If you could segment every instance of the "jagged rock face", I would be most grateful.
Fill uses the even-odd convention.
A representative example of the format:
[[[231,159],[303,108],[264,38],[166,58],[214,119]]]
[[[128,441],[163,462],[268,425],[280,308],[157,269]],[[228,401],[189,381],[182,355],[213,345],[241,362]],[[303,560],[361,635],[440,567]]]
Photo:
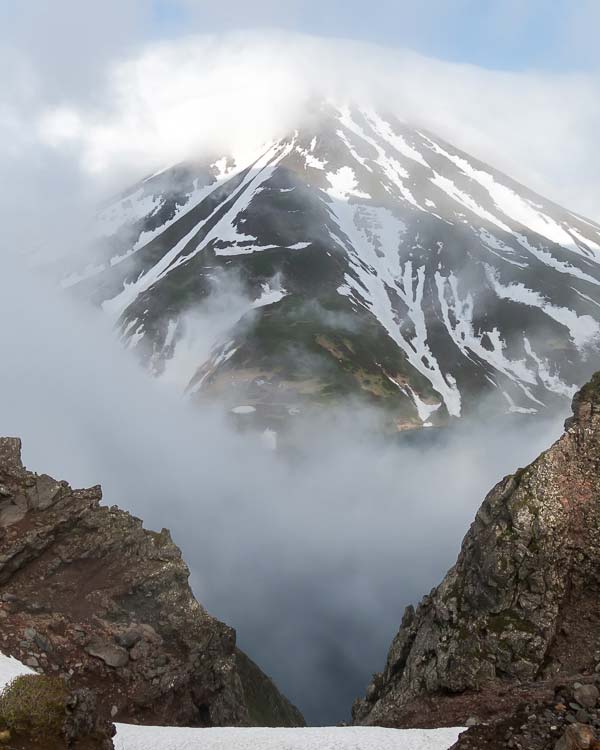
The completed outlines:
[[[480,696],[511,684],[543,681],[559,676],[593,671],[600,657],[600,373],[574,397],[574,416],[565,424],[565,435],[528,467],[502,480],[487,496],[463,542],[459,558],[440,585],[421,601],[416,611],[409,607],[390,649],[384,673],[375,676],[364,699],[353,706],[356,724],[401,724],[407,721],[423,696],[435,696],[440,708],[454,700],[465,709],[464,695],[480,690]],[[478,699],[475,695],[470,711],[474,714]]]
[[[188,584],[189,571],[166,528],[159,533],[143,529],[141,520],[115,507],[100,506],[101,489],[72,490],[67,483],[24,470],[20,458],[20,440],[0,437],[0,633],[2,649],[32,667],[53,674],[65,675],[75,686],[97,689],[102,711],[114,718],[131,721],[209,726],[248,725],[261,721],[275,726],[303,725],[302,716],[277,690],[273,683],[246,657],[240,670],[235,631],[207,613],[195,599]]]
[[[190,314],[212,292],[223,273],[234,275],[247,299],[236,324],[218,340],[211,355],[189,371],[189,392],[222,395],[233,404],[249,404],[274,418],[315,402],[323,404],[357,394],[384,408],[400,425],[415,426],[461,416],[485,400],[496,411],[541,411],[573,396],[574,391],[598,367],[600,227],[554,204],[432,134],[361,106],[340,108],[322,104],[308,123],[250,157],[219,155],[203,164],[191,161],[166,170],[134,186],[100,213],[101,254],[84,259],[85,271],[64,281],[116,317],[122,337],[157,372],[188,360],[194,349],[194,326]],[[587,364],[582,364],[582,352],[591,354]]]

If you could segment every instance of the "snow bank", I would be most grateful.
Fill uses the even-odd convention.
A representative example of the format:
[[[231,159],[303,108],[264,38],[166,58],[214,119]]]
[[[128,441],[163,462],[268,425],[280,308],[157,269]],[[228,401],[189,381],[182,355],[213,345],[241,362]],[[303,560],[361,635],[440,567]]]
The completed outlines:
[[[462,728],[392,730],[374,727],[278,729],[256,728],[226,728],[198,729],[117,725],[118,732],[115,741],[115,750],[447,750],[456,740]]]
[[[13,658],[0,653],[0,689],[4,688],[9,682],[18,676],[33,673],[33,670],[30,669],[17,660]]]

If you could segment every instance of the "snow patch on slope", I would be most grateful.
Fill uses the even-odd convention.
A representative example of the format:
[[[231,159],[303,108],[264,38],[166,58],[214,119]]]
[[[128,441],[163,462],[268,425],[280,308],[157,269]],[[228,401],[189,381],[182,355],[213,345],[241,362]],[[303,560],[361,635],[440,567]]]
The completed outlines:
[[[383,186],[392,194],[394,187],[396,191],[396,197],[400,197],[417,209],[424,210],[417,201],[407,185],[410,175],[406,168],[395,158],[386,152],[379,142],[364,131],[362,127],[354,121],[350,108],[343,108],[340,112],[339,122],[348,130],[367,143],[377,152],[376,162],[389,182]]]
[[[326,174],[331,187],[327,191],[332,197],[344,200],[352,196],[370,198],[366,193],[359,191],[355,173],[351,167],[346,166],[341,168],[337,172]]]
[[[536,354],[531,345],[527,337],[524,337],[524,346],[527,353],[536,364],[537,368],[538,376],[546,389],[550,391],[566,397],[571,400],[578,389],[576,385],[566,385],[557,374],[552,372],[550,363]]]
[[[250,306],[255,309],[277,303],[287,295],[286,289],[273,287],[268,283],[264,283],[262,286],[262,293]]]
[[[351,297],[373,314],[404,353],[411,365],[429,380],[434,389],[440,394],[450,415],[458,417],[461,412],[461,396],[453,376],[449,373],[443,373],[427,341],[428,335],[422,305],[425,275],[425,267],[413,268],[412,260],[402,263],[398,245],[381,242],[382,233],[377,231],[373,224],[365,225],[360,207],[354,207],[342,201],[336,201],[333,208],[340,231],[335,238],[348,252],[353,274],[345,274],[345,283],[338,288],[338,293]],[[401,322],[394,308],[393,296],[399,297],[407,307],[406,317],[413,323],[414,336],[405,339],[401,331]],[[392,230],[387,219],[381,225],[386,236],[393,230],[400,237],[404,227],[401,222]]]
[[[444,324],[454,342],[464,355],[470,358],[472,353],[481,360],[488,362],[492,368],[506,376],[523,390],[528,398],[541,405],[525,384],[535,385],[537,381],[535,374],[528,369],[525,360],[511,360],[503,353],[506,347],[499,330],[495,328],[480,335],[476,334],[473,323],[473,298],[470,293],[461,299],[458,287],[458,278],[452,273],[446,279],[437,271],[435,278]],[[482,343],[485,335],[487,347]]]
[[[600,325],[589,315],[579,315],[574,311],[567,308],[554,305],[549,302],[539,293],[526,287],[523,283],[515,282],[505,285],[499,281],[496,274],[492,268],[486,267],[487,273],[490,284],[499,298],[508,300],[541,309],[544,313],[569,330],[570,336],[576,346],[582,351],[588,345],[597,340],[600,334]]]
[[[433,151],[443,156],[459,168],[462,173],[483,187],[489,195],[498,211],[516,223],[560,246],[577,254],[587,257],[592,246],[596,244],[588,240],[581,235],[576,238],[588,247],[584,250],[574,240],[573,232],[577,232],[571,227],[566,227],[543,211],[543,207],[537,205],[518,194],[512,189],[495,179],[493,175],[486,171],[474,167],[465,159],[457,155],[450,153],[432,140],[421,133],[421,135]],[[494,223],[499,223],[499,219],[495,218]]]
[[[414,161],[429,169],[430,165],[426,162],[421,153],[409,145],[402,136],[394,132],[390,124],[381,117],[373,110],[369,110],[365,115],[374,131],[395,148],[400,153],[405,157]]]
[[[141,294],[180,265],[187,262],[211,242],[219,240],[234,245],[244,239],[256,240],[238,232],[233,223],[236,216],[248,207],[257,189],[272,173],[276,165],[292,147],[281,149],[275,144],[257,161],[236,190],[232,206],[198,245],[185,256],[182,252],[192,240],[222,207],[220,203],[209,216],[197,224],[172,248],[166,252],[158,262],[144,273],[133,283],[124,285],[124,289],[115,297],[104,302],[102,306],[105,311],[115,318],[119,317],[128,306]]]

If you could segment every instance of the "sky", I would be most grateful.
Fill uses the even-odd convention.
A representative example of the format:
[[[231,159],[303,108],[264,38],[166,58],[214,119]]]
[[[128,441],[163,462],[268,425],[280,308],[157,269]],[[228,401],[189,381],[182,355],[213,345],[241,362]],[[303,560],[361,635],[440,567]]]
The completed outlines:
[[[151,27],[156,37],[182,34],[191,26],[200,25],[208,31],[222,31],[237,28],[275,27],[324,37],[357,39],[385,46],[408,48],[425,55],[456,62],[468,63],[498,70],[522,70],[533,69],[555,71],[585,70],[599,67],[595,39],[600,13],[600,5],[594,0],[453,0],[427,0],[420,2],[401,0],[379,0],[369,5],[362,0],[308,0],[282,3],[275,0],[260,0],[250,3],[217,3],[194,0],[156,0],[153,5]]]
[[[0,4],[0,63],[4,72],[0,103],[0,220],[1,232],[0,317],[7,322],[0,344],[4,366],[0,368],[0,432],[23,436],[27,464],[82,485],[103,483],[107,503],[118,503],[144,517],[148,527],[170,526],[193,571],[194,588],[209,610],[238,628],[240,642],[314,721],[343,719],[373,671],[380,669],[406,603],[417,601],[454,560],[460,539],[483,495],[500,476],[533,457],[560,429],[560,420],[545,431],[462,436],[440,462],[439,444],[401,454],[365,439],[358,423],[307,435],[307,454],[300,468],[280,465],[259,446],[248,446],[212,413],[193,420],[176,395],[159,391],[119,348],[107,321],[77,307],[27,267],[32,252],[49,256],[80,251],[99,200],[152,170],[200,151],[272,136],[298,122],[307,96],[318,94],[382,101],[570,208],[600,220],[600,87],[595,42],[600,3],[532,0],[395,2],[239,1],[151,0],[8,0]]]
[[[220,33],[242,29],[269,28],[325,37],[354,39],[392,48],[410,49],[421,54],[443,60],[480,66],[491,70],[568,72],[598,70],[600,62],[596,53],[596,32],[600,18],[600,4],[594,0],[426,0],[380,0],[367,6],[363,0],[290,0],[284,3],[274,0],[216,3],[205,0],[136,0],[78,3],[73,0],[24,0],[18,3],[9,1],[0,5],[1,35],[6,43],[19,37],[37,48],[29,50],[32,55],[43,55],[53,46],[56,60],[66,53],[89,52],[78,56],[77,72],[81,73],[92,59],[154,40],[179,38],[192,33]],[[58,35],[62,35],[60,49],[53,44]]]
[[[142,175],[204,149],[259,137],[266,140],[298,122],[305,96],[338,94],[355,99],[373,99],[405,119],[417,122],[560,204],[600,221],[600,154],[596,146],[600,124],[600,68],[594,37],[600,21],[600,4],[594,0],[431,0],[424,2],[381,0],[368,6],[355,0],[304,0],[213,3],[202,0],[134,0],[81,3],[76,0],[29,0],[0,3],[0,64],[8,71],[0,101],[0,150],[41,147],[43,165],[68,155],[74,182],[81,168],[84,191],[116,192]]]

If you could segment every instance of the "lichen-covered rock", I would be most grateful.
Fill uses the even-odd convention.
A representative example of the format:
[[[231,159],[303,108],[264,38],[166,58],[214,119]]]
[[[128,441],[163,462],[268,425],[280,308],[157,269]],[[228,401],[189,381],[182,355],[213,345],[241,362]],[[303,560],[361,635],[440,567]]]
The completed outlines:
[[[574,397],[572,418],[566,421],[566,433],[531,465],[502,480],[487,496],[463,542],[459,558],[440,585],[421,601],[417,609],[407,608],[399,631],[391,646],[384,672],[369,686],[365,699],[356,702],[353,711],[354,723],[400,726],[410,721],[411,707],[425,696],[436,696],[437,704],[452,702],[452,696],[489,691],[510,684],[534,682],[562,674],[593,671],[598,659],[593,655],[600,633],[600,373]]]
[[[115,734],[115,726],[109,721],[98,713],[96,693],[86,688],[69,692],[64,679],[53,676],[27,674],[16,677],[4,687],[0,695],[0,745],[16,750],[114,750],[112,738]]]
[[[207,726],[248,725],[254,722],[257,685],[269,695],[260,720],[275,726],[303,724],[302,716],[277,690],[273,683],[255,667],[240,670],[235,631],[207,613],[195,599],[188,584],[189,571],[167,530],[157,533],[143,529],[142,521],[115,507],[102,507],[100,487],[75,491],[66,483],[25,470],[21,462],[20,440],[0,437],[0,594],[0,645],[2,650],[45,672],[66,677],[75,689],[90,688],[97,693],[100,712],[119,720]]]

